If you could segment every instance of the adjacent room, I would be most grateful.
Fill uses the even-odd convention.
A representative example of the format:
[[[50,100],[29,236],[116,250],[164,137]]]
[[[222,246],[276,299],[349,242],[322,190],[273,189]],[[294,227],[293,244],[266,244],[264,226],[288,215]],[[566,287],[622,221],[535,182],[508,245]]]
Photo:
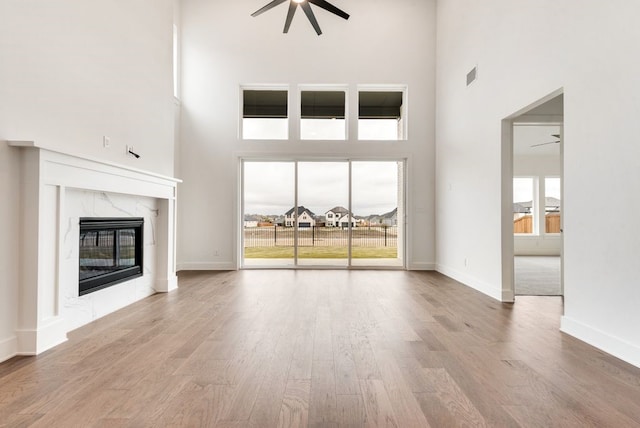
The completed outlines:
[[[113,427],[178,426],[261,427],[640,426],[640,268],[640,237],[633,226],[640,208],[640,158],[638,109],[640,62],[634,53],[640,40],[640,4],[630,1],[472,0],[274,0],[221,1],[211,0],[0,0],[0,238],[0,426]]]

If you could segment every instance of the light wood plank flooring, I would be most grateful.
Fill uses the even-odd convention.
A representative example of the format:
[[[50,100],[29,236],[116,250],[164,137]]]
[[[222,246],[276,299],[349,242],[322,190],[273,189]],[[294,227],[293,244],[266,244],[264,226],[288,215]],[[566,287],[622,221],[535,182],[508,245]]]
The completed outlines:
[[[0,426],[19,427],[313,427],[590,427],[640,427],[640,370],[557,331],[563,303],[559,297],[518,297],[516,305],[502,304],[433,272],[249,270],[237,272],[188,272],[179,274],[180,289],[172,293],[155,295],[71,333],[68,342],[37,357],[17,357],[0,365]]]

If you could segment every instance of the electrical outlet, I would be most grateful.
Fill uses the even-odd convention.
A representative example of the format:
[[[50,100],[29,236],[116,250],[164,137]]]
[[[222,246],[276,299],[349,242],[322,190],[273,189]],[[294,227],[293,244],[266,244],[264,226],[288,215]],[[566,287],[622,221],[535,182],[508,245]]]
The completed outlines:
[[[103,147],[105,148],[109,148],[110,146],[111,141],[110,137],[106,136],[103,136]]]

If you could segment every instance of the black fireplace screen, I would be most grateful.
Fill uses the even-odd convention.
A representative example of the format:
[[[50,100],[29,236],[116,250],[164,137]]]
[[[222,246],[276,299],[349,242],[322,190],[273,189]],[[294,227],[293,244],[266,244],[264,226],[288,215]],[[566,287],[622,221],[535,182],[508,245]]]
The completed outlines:
[[[80,218],[80,231],[79,254],[80,263],[79,276],[79,294],[83,295],[142,275],[143,261],[143,218]]]

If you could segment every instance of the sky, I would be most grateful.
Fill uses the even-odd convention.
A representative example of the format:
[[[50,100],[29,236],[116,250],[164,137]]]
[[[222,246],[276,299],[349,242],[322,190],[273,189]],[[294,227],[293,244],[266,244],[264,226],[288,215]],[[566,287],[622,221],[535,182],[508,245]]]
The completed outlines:
[[[533,184],[532,178],[522,177],[516,177],[513,184],[514,198],[514,202],[528,202],[533,200],[534,182]],[[546,196],[560,199],[560,178],[545,177],[545,188]]]
[[[260,162],[246,161],[244,165],[244,210],[245,214],[282,215],[295,205],[295,162]],[[345,161],[340,162],[298,162],[298,204],[308,208],[317,215],[322,215],[336,206],[348,207],[349,164]],[[358,216],[367,216],[373,214],[384,214],[396,208],[398,204],[398,163],[394,161],[366,162],[354,162],[352,164],[352,212]]]

